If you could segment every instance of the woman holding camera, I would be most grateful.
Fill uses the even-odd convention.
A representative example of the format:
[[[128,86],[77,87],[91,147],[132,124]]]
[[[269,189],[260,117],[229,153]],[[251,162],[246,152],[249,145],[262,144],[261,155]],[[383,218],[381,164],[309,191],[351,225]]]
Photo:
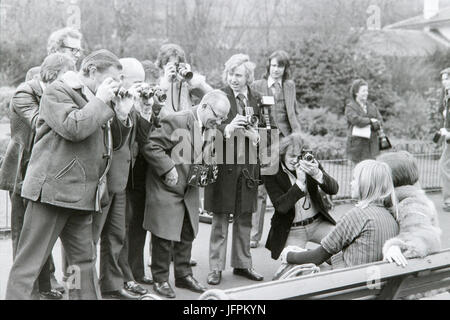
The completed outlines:
[[[351,95],[352,99],[345,109],[345,114],[347,119],[348,127],[347,152],[348,157],[356,164],[363,160],[376,158],[380,152],[379,145],[379,131],[381,128],[382,118],[376,106],[368,102],[368,85],[365,80],[359,79],[354,81],[351,87]]]
[[[335,195],[338,191],[338,183],[324,171],[322,167],[309,151],[305,150],[305,140],[301,133],[294,133],[280,141],[280,165],[278,173],[272,176],[264,176],[264,181],[267,191],[275,209],[275,213],[272,219],[271,228],[269,232],[266,248],[270,250],[273,259],[277,259],[282,251],[287,246],[297,246],[304,248],[309,240],[318,244],[333,228],[336,223],[329,213],[327,208],[319,192],[319,188],[328,195]]]
[[[356,165],[353,174],[353,179],[351,183],[352,197],[358,201],[354,208],[348,212],[341,218],[336,226],[321,242],[319,247],[314,250],[299,252],[301,249],[287,247],[281,254],[282,265],[274,275],[276,280],[295,265],[311,263],[319,265],[327,261],[333,256],[333,268],[338,261],[337,267],[350,267],[383,260],[382,249],[385,242],[398,234],[399,228],[395,218],[397,214],[397,203],[392,180],[391,170],[387,164],[373,160],[365,160]],[[392,206],[392,214],[385,205],[386,199]]]

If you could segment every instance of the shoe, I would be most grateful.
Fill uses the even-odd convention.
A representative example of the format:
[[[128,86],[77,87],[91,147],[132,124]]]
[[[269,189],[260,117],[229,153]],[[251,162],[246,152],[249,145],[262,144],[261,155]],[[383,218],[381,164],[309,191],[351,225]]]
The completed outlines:
[[[53,273],[51,273],[50,278],[51,287],[55,290],[63,294],[65,293],[65,289],[63,285],[58,282]]]
[[[246,278],[255,281],[261,281],[264,279],[261,275],[257,273],[252,269],[246,269],[234,268],[233,273],[233,274],[245,277]]]
[[[190,266],[193,267],[197,265],[197,261],[191,258],[190,262]]]
[[[257,248],[259,244],[258,241],[251,241],[250,244],[250,248]]]
[[[121,290],[107,292],[103,292],[102,295],[103,298],[111,299],[128,300],[137,300],[142,296],[139,294],[137,294],[127,290],[124,288],[119,289]]]
[[[148,293],[148,290],[145,289],[135,282],[133,281],[129,281],[124,284],[124,289],[130,292],[141,295],[144,295]]]
[[[442,207],[443,211],[448,212],[450,212],[450,205],[445,205]]]
[[[47,292],[39,292],[41,300],[59,300],[63,298],[63,295],[58,291],[54,289],[51,290]]]
[[[154,291],[158,294],[165,297],[170,298],[174,298],[176,297],[175,293],[172,288],[168,282],[163,282],[161,283],[155,282],[153,286]]]
[[[218,270],[213,270],[213,271],[209,273],[207,279],[207,283],[211,285],[216,285],[220,284],[221,280],[222,272]]]
[[[189,275],[188,276],[181,278],[176,279],[175,282],[175,286],[179,288],[184,288],[197,293],[202,293],[206,291],[206,288],[197,281],[193,276]]]
[[[143,284],[148,285],[152,285],[154,282],[152,278],[145,276],[139,279],[136,279],[137,282]]]

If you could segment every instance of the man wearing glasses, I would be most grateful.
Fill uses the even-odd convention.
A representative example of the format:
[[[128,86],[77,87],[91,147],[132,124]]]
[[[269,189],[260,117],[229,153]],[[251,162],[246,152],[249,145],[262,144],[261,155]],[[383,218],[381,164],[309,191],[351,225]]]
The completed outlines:
[[[192,165],[197,164],[203,148],[209,142],[202,137],[208,135],[210,129],[214,129],[227,119],[230,106],[227,96],[219,90],[213,90],[204,96],[199,106],[193,108],[168,115],[161,120],[161,126],[153,131],[141,151],[148,164],[146,184],[146,206],[143,227],[152,233],[151,243],[152,247],[152,264],[151,268],[154,282],[154,290],[160,295],[170,298],[175,298],[175,293],[168,281],[171,256],[173,252],[175,276],[175,286],[200,293],[206,289],[194,278],[190,264],[192,243],[198,231],[199,215],[199,184],[191,183],[192,171],[202,166]]]
[[[82,55],[83,49],[81,48],[82,34],[78,30],[68,27],[64,28],[56,31],[51,34],[48,40],[47,49],[48,54],[57,52],[69,54],[74,60],[76,64]]]

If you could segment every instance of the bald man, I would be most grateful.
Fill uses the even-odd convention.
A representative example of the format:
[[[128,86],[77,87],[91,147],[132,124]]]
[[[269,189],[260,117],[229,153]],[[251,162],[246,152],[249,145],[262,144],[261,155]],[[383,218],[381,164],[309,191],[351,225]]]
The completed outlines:
[[[127,299],[137,299],[148,292],[135,282],[129,271],[128,261],[120,258],[126,239],[126,216],[127,200],[126,189],[129,177],[132,172],[138,151],[138,143],[146,138],[150,125],[148,120],[150,116],[143,107],[144,104],[138,93],[138,89],[142,86],[145,79],[145,72],[140,62],[133,58],[126,58],[120,60],[122,66],[121,83],[122,88],[129,93],[121,97],[116,97],[115,103],[121,105],[119,109],[129,113],[126,125],[127,135],[113,136],[113,140],[122,147],[113,150],[111,164],[107,177],[109,197],[109,204],[103,208],[102,213],[94,216],[93,227],[93,233],[95,245],[100,241],[100,289],[104,298]],[[123,116],[116,113],[116,117]],[[123,139],[117,143],[116,139]]]
[[[146,185],[146,204],[144,220],[144,228],[152,233],[152,263],[151,267],[154,283],[154,289],[157,294],[169,298],[175,298],[175,293],[168,281],[169,277],[169,269],[172,252],[174,257],[175,287],[184,288],[199,293],[203,292],[206,288],[194,278],[190,263],[192,243],[198,231],[199,217],[199,187],[188,183],[191,168],[204,143],[202,132],[208,134],[207,129],[213,129],[226,120],[230,109],[230,104],[226,95],[218,90],[213,90],[204,96],[199,106],[168,115],[161,120],[161,126],[150,132],[147,142],[141,150],[144,157],[149,164],[147,172]],[[178,139],[173,139],[173,134],[181,135],[183,142],[178,146]],[[170,152],[181,148],[183,152]],[[204,150],[209,150],[206,142]]]

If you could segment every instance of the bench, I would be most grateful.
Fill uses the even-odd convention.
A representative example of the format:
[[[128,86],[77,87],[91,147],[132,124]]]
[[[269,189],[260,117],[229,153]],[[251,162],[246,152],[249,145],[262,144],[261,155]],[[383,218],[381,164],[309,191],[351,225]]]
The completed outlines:
[[[450,248],[421,259],[408,259],[408,264],[405,268],[386,262],[378,262],[350,268],[329,271],[282,280],[267,282],[260,284],[223,290],[208,290],[199,297],[200,300],[299,300],[307,299],[330,300],[389,300],[400,299],[437,290],[447,290],[450,286]]]

